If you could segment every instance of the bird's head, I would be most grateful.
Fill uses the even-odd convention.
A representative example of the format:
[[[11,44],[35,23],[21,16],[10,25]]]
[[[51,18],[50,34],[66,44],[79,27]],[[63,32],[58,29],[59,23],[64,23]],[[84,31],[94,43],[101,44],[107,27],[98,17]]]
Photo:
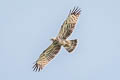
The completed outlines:
[[[51,38],[50,40],[54,42],[56,39],[57,38]]]

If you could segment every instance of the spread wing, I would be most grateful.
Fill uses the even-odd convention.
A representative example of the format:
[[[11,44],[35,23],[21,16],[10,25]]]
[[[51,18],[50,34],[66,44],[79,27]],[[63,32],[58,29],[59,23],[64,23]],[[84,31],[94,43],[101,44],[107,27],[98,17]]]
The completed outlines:
[[[80,8],[76,7],[78,8],[73,7],[75,8],[71,11],[70,9],[70,12],[67,18],[64,22],[62,26],[61,27],[60,31],[57,37],[62,38],[60,39],[64,39],[68,38],[73,31],[74,28],[79,16],[81,11]]]
[[[43,51],[44,52],[40,55],[39,59],[38,59],[33,67],[33,72],[34,70],[37,71],[38,69],[38,71],[42,70],[45,65],[49,63],[48,62],[52,60],[59,51],[61,47],[60,45],[54,42],[47,48],[47,49]]]

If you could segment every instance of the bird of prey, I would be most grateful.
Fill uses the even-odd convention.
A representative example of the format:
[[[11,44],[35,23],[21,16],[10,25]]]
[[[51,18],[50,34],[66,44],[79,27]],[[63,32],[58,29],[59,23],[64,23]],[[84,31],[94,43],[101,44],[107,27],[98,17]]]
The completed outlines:
[[[69,53],[73,51],[75,48],[77,44],[77,39],[71,40],[67,40],[67,39],[73,31],[74,27],[75,29],[75,25],[77,22],[78,18],[80,15],[81,9],[77,7],[73,7],[75,8],[72,10],[71,9],[67,18],[62,25],[60,30],[57,36],[56,37],[51,39],[52,40],[52,44],[45,50],[43,51],[41,55],[40,55],[38,59],[35,63],[33,67],[33,71],[39,71],[43,69],[48,63],[50,61],[54,58],[61,48],[62,45]]]

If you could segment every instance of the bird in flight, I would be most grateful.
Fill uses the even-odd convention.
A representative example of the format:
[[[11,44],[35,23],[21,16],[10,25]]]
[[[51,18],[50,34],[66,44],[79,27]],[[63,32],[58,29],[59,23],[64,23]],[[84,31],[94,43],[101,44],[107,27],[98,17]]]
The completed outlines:
[[[77,39],[71,40],[67,40],[67,39],[73,31],[74,27],[75,29],[75,24],[76,24],[78,19],[80,15],[81,9],[77,7],[73,7],[75,8],[72,10],[71,9],[67,18],[62,25],[60,30],[57,36],[56,37],[51,39],[52,40],[52,44],[45,50],[43,51],[41,55],[40,55],[38,59],[35,63],[33,67],[33,71],[39,71],[43,69],[49,62],[50,61],[55,57],[61,48],[62,45],[69,53],[73,51],[75,48],[77,44]]]

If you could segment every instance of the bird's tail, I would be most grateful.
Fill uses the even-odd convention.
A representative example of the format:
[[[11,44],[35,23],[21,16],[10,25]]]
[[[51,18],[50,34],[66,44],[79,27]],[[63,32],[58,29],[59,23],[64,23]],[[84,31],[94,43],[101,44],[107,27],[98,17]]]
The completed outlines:
[[[77,44],[77,39],[73,40],[66,40],[66,43],[68,44],[64,45],[64,47],[68,52],[72,52],[75,48]]]

